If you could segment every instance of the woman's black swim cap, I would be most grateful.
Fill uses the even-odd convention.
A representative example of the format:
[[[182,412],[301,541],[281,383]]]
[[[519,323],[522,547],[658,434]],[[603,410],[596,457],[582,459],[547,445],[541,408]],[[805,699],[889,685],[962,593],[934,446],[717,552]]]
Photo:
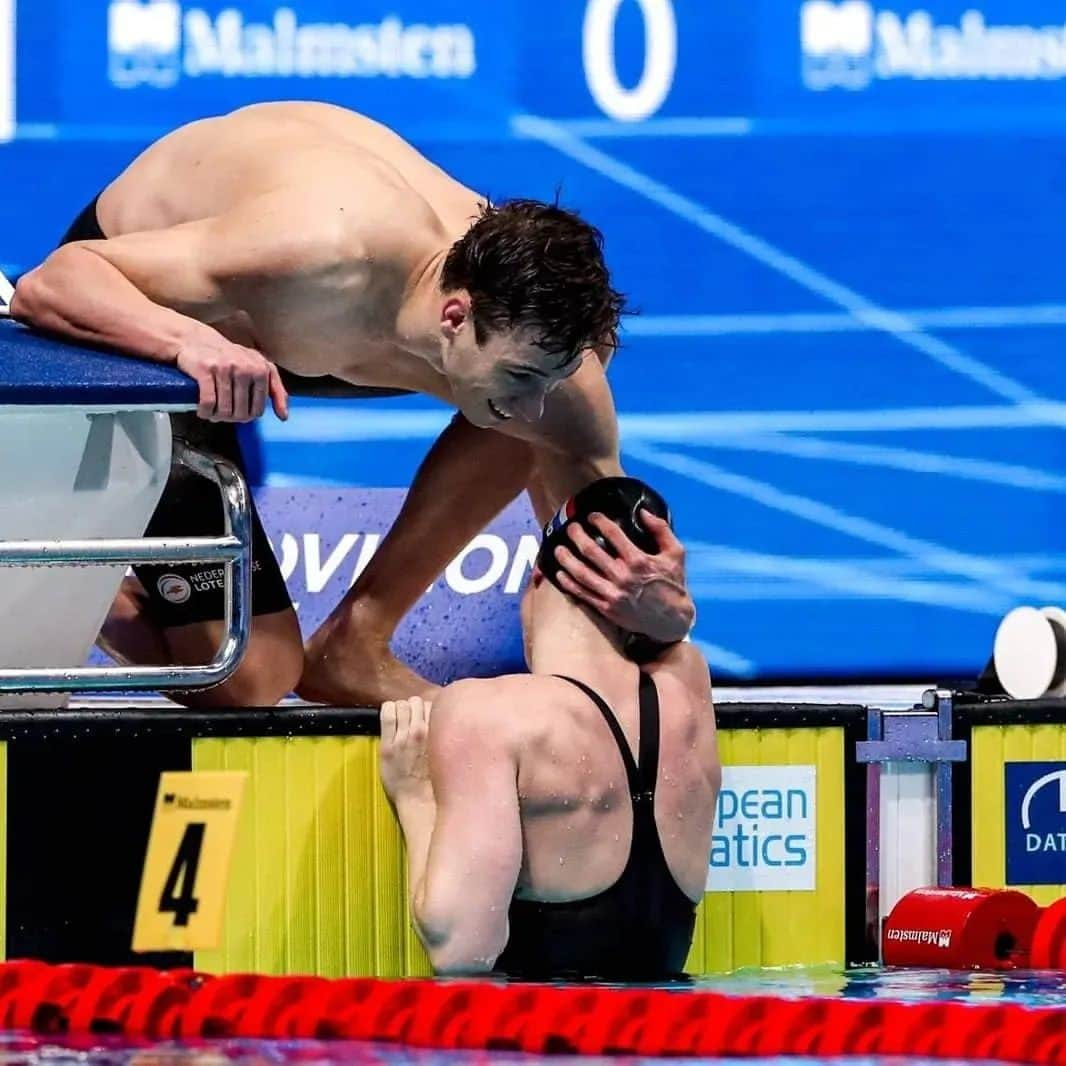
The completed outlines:
[[[560,565],[554,556],[558,546],[565,546],[580,558],[580,553],[568,534],[569,525],[577,522],[594,542],[613,557],[618,554],[599,530],[587,520],[592,513],[600,513],[617,524],[636,547],[649,554],[657,554],[659,549],[655,537],[641,522],[638,512],[643,509],[670,523],[669,509],[664,499],[652,488],[638,479],[627,477],[606,477],[591,483],[565,502],[545,528],[537,559],[537,566],[557,588]]]

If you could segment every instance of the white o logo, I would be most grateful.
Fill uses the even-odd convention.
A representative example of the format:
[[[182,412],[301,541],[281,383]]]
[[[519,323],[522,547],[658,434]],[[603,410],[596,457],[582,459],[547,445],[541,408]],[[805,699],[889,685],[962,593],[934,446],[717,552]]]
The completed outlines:
[[[501,537],[491,534],[480,534],[473,539],[447,568],[445,574],[447,584],[459,595],[470,595],[484,592],[494,585],[504,575],[509,559],[509,548]],[[463,564],[468,557],[479,551],[487,551],[490,557],[488,569],[478,577],[469,577],[464,573]]]
[[[595,101],[608,116],[619,121],[635,122],[644,120],[660,109],[671,88],[676,70],[677,48],[677,25],[671,0],[638,0],[644,22],[645,38],[645,61],[641,79],[634,89],[627,89],[619,82],[615,60],[615,27],[621,0],[589,0],[585,15],[583,33],[583,59],[588,87]]]

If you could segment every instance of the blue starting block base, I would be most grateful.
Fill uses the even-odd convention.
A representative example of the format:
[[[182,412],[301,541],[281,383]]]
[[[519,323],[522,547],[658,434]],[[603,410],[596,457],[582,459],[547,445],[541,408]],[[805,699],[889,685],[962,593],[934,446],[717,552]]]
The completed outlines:
[[[31,331],[9,319],[0,319],[0,407],[61,407],[119,412],[133,410],[171,411],[196,409],[198,391],[194,381],[173,367],[90,349],[56,340]]]

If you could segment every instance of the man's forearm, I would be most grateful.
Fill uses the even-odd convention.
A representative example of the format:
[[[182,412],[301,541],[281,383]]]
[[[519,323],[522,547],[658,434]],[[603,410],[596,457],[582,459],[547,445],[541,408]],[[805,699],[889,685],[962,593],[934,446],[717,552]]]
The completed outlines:
[[[174,362],[180,349],[196,333],[211,328],[178,312],[152,302],[112,265],[86,248],[70,245],[57,250],[39,267],[24,276],[16,287],[11,307],[12,317],[29,325],[78,341],[104,345],[138,357],[166,363]]]
[[[376,553],[334,613],[356,603],[376,605],[390,631],[464,546],[525,488],[532,471],[532,452],[529,445],[486,429],[479,429],[457,415],[437,440],[416,472],[400,513]]]

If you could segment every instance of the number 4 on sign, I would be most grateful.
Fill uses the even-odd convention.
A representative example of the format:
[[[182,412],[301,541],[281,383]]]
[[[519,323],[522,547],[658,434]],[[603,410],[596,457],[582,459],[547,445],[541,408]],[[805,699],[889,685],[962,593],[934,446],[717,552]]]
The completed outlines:
[[[205,822],[191,822],[187,824],[160,898],[158,909],[161,913],[169,912],[174,915],[173,924],[177,926],[187,926],[191,915],[198,910],[199,902],[195,894],[195,887],[206,826]],[[176,893],[180,881],[181,894]]]
[[[141,882],[133,940],[133,951],[197,950],[217,947],[221,932],[223,910],[243,788],[247,775],[243,772],[165,772],[161,776]]]

